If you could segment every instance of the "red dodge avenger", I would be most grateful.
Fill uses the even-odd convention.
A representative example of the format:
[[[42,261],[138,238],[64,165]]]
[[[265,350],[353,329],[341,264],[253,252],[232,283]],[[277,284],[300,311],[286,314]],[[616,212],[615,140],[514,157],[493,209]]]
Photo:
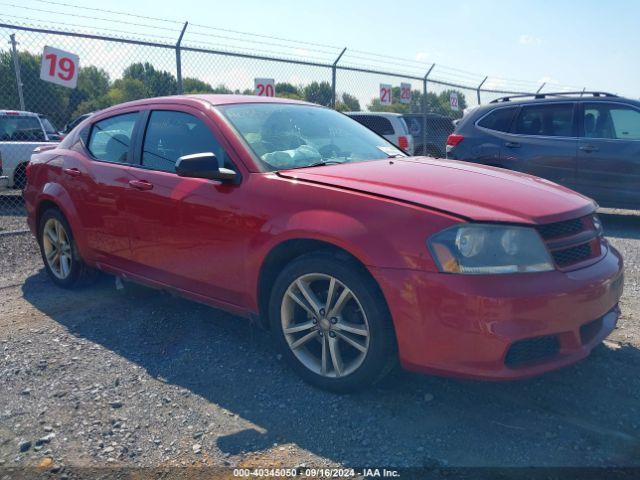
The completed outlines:
[[[73,130],[57,147],[35,154],[30,163],[25,197],[31,231],[37,236],[46,270],[55,284],[70,288],[97,270],[166,290],[267,324],[289,365],[307,382],[334,391],[351,391],[379,380],[396,362],[413,371],[483,379],[520,379],[580,361],[616,327],[623,284],[623,260],[606,240],[592,200],[540,178],[479,165],[409,156],[359,123],[333,110],[302,102],[236,95],[197,95],[146,99],[116,106],[93,115]]]

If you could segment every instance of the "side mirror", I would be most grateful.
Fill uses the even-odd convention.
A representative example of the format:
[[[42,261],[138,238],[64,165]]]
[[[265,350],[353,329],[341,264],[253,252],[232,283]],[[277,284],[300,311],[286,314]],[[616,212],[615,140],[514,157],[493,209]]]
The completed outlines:
[[[177,174],[182,177],[201,178],[215,180],[226,183],[235,183],[238,178],[238,174],[233,170],[219,167],[216,155],[210,152],[205,152],[181,156],[175,164],[175,169]]]

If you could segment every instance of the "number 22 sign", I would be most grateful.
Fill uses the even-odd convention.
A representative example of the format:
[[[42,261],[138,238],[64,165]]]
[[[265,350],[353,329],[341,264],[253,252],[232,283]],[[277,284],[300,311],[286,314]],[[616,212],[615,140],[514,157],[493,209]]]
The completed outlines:
[[[79,56],[75,54],[68,52],[49,46],[45,46],[42,57],[40,75],[40,79],[52,83],[70,88],[76,88],[78,75],[79,63]]]

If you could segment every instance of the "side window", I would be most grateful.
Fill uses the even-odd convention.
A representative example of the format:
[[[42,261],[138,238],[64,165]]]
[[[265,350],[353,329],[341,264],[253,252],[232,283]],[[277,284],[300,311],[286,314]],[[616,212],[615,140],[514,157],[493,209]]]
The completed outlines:
[[[527,135],[558,136],[569,137],[573,136],[573,104],[548,104],[544,105],[534,105],[522,107],[515,124],[514,133]]]
[[[177,160],[182,156],[191,154],[211,152],[217,156],[220,166],[230,167],[230,163],[226,154],[208,127],[200,120],[194,116],[183,112],[158,110],[151,113],[145,135],[142,157],[142,166],[157,170],[174,173]]]
[[[395,133],[392,125],[390,121],[386,118],[374,115],[354,115],[352,118],[376,133],[379,135],[392,135]]]
[[[623,105],[600,103],[585,103],[584,108],[584,117],[583,121],[584,137],[589,138],[615,139],[640,140],[640,111]]]
[[[510,130],[514,115],[517,110],[516,108],[499,108],[494,110],[479,121],[478,126],[502,132],[509,132]]]
[[[134,127],[139,114],[136,112],[111,117],[94,123],[91,129],[88,142],[87,147],[90,152],[96,159],[107,162],[118,163],[123,163],[127,162],[128,154]]]

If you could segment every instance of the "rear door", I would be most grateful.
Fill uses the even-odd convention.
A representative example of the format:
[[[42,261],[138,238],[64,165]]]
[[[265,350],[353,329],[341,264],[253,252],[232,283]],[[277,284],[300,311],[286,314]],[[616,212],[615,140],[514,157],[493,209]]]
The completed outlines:
[[[125,194],[133,177],[128,173],[132,151],[132,140],[135,136],[139,111],[125,111],[97,121],[81,132],[84,148],[72,150],[64,157],[63,173],[65,187],[72,197],[87,244],[96,261],[127,269],[130,257],[129,228],[126,213]]]
[[[577,128],[574,102],[555,102],[540,104],[528,104],[521,106],[510,133],[504,137],[501,155],[503,164],[509,168],[544,178],[565,186],[572,186],[575,179],[575,171],[577,156]]]
[[[640,208],[640,109],[632,105],[614,102],[586,102],[580,106],[580,133],[575,188],[582,193],[595,199],[603,205],[633,208]]]

